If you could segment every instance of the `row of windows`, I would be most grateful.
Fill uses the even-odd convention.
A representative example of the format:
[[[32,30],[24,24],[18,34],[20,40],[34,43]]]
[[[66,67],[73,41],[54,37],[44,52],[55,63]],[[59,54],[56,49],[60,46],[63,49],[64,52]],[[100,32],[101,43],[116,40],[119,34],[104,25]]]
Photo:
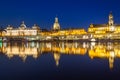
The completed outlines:
[[[32,31],[14,31],[16,30],[8,31],[7,29],[7,33],[21,33],[22,32],[27,33],[31,33],[32,32],[33,33],[38,32],[36,30]]]

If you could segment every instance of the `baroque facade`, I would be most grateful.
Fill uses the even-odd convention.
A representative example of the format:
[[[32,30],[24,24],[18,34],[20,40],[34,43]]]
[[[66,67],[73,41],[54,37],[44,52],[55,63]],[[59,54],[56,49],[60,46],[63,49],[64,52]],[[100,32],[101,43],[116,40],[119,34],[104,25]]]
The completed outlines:
[[[6,31],[7,32],[3,32],[2,36],[10,37],[11,36],[15,37],[18,36],[31,36],[32,35],[33,36],[34,35],[35,37],[40,29],[37,25],[35,25],[31,28],[27,28],[27,27],[24,22],[25,21],[23,21],[19,28],[13,28],[12,26],[8,25],[9,26],[5,29]]]
[[[93,36],[92,37],[100,39],[120,39],[120,36],[117,35],[120,33],[120,24],[115,24],[114,22],[114,18],[112,14],[113,13],[110,13],[108,19],[109,17],[108,23],[104,24],[90,24],[89,28],[88,29],[88,34],[92,34]]]
[[[119,37],[120,31],[120,24],[115,24],[114,22],[114,18],[112,14],[113,13],[110,13],[108,19],[108,23],[104,24],[90,24],[89,29],[88,27],[88,32],[83,28],[74,29],[74,28],[65,29],[61,29],[61,26],[60,25],[57,17],[56,16],[55,21],[51,30],[42,29],[41,30],[39,26],[35,25],[33,27],[29,28],[25,25],[24,20],[18,28],[13,28],[12,26],[8,25],[6,29],[2,32],[1,36],[3,39],[3,41],[5,37],[8,40],[12,38],[13,39],[18,39],[35,40],[43,41],[46,40],[83,40],[88,39],[86,40],[97,39],[120,39],[120,35]]]
[[[114,22],[112,13],[110,13],[109,16],[109,20],[107,24],[90,24],[90,25],[88,29],[89,34],[90,33],[94,33],[97,34],[104,33],[102,34],[109,32],[114,32],[115,31],[115,27],[118,27],[118,25],[115,25]]]

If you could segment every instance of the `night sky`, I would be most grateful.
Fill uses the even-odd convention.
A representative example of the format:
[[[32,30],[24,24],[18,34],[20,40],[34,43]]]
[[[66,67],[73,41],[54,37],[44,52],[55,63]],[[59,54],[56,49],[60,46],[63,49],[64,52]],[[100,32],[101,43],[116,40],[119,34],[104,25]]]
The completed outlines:
[[[18,27],[21,23],[23,21],[25,21],[26,25],[29,27],[33,26],[33,24],[37,24],[41,27],[40,28],[52,29],[51,28],[54,22],[54,18],[57,16],[59,19],[60,24],[62,29],[67,28],[85,28],[87,31],[88,26],[92,23],[100,24],[109,22],[108,21],[108,16],[111,10],[114,16],[115,23],[120,23],[120,1],[118,0],[0,0],[0,26],[6,27],[8,24],[14,26],[14,27]]]

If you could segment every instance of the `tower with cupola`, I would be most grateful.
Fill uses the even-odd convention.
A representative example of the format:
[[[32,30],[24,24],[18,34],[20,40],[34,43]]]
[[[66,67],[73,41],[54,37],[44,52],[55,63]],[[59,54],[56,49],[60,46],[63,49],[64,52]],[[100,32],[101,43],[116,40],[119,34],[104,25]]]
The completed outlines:
[[[53,30],[56,30],[54,31],[59,30],[60,30],[60,25],[58,21],[58,20],[57,16],[55,19],[55,23],[53,25]]]
[[[109,15],[109,19],[108,23],[110,31],[115,31],[114,21],[113,18],[114,18],[112,14],[112,12],[111,11]]]

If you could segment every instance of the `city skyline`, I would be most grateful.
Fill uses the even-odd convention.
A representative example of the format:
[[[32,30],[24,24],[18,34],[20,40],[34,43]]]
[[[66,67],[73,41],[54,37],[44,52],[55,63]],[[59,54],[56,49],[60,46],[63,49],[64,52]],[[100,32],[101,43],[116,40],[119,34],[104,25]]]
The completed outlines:
[[[49,30],[47,29],[52,30],[53,30],[54,24],[56,21],[57,18],[57,23],[59,23],[60,23],[58,19],[60,19],[56,16],[54,19],[54,21],[51,27],[47,28],[44,28],[39,25],[34,23],[32,26],[26,26],[29,25],[25,23],[27,22],[23,21],[25,20],[21,21],[21,23],[17,26],[9,25],[9,24],[6,26],[1,26],[1,28],[5,28],[10,27],[17,28],[21,26],[20,24],[24,24],[26,27],[27,28],[33,28],[31,27],[36,26],[42,29],[44,29]],[[92,24],[102,25],[99,23],[92,23],[90,24],[88,24],[90,25],[86,27],[88,28],[82,27],[76,27],[72,26],[64,28],[62,28],[60,24],[59,25],[60,29],[76,29],[74,28],[78,29],[78,28],[82,29],[83,28],[87,31],[90,26]],[[104,24],[109,24],[109,16],[110,14],[114,16],[115,15],[113,15],[112,11],[110,11],[108,17],[108,21],[105,23],[101,23]],[[114,22],[114,25],[119,24],[119,23]],[[113,21],[114,19],[114,18],[113,16]]]
[[[83,28],[87,29],[91,23],[96,23],[96,24],[100,23],[100,24],[109,22],[108,21],[108,14],[109,14],[111,10],[114,16],[115,22],[116,23],[120,23],[120,17],[119,12],[120,14],[119,7],[119,0],[111,1],[108,0],[104,1],[99,1],[93,0],[89,1],[87,0],[77,1],[79,0],[71,1],[72,0],[66,1],[62,1],[64,0],[58,1],[53,0],[51,1],[47,1],[49,0],[44,1],[40,1],[36,0],[32,1],[22,1],[24,0],[19,1],[11,0],[13,1],[9,1],[3,0],[5,1],[1,1],[0,6],[1,11],[0,20],[0,26],[4,26],[11,25],[15,27],[18,27],[21,21],[26,21],[24,22],[28,25],[26,26],[33,26],[33,24],[37,24],[42,28],[52,29],[51,28],[54,22],[54,18],[57,16],[59,19],[59,23],[60,21],[61,28],[68,28],[72,27],[79,28]]]
[[[108,18],[109,19],[107,24],[103,23],[105,24],[90,24],[89,29],[88,27],[88,31],[87,31],[83,28],[71,28],[71,27],[68,29],[61,29],[61,27],[59,23],[59,21],[57,17],[56,16],[55,21],[52,28],[50,30],[42,29],[37,25],[35,24],[30,28],[28,28],[24,22],[24,20],[18,28],[15,28],[9,25],[5,28],[7,29],[1,29],[1,41],[9,41],[13,40],[28,41],[52,41],[56,40],[69,41],[80,40],[93,41],[106,40],[104,41],[111,40],[120,40],[119,34],[120,32],[120,24],[115,24],[114,21],[114,17],[112,13],[110,11]]]

